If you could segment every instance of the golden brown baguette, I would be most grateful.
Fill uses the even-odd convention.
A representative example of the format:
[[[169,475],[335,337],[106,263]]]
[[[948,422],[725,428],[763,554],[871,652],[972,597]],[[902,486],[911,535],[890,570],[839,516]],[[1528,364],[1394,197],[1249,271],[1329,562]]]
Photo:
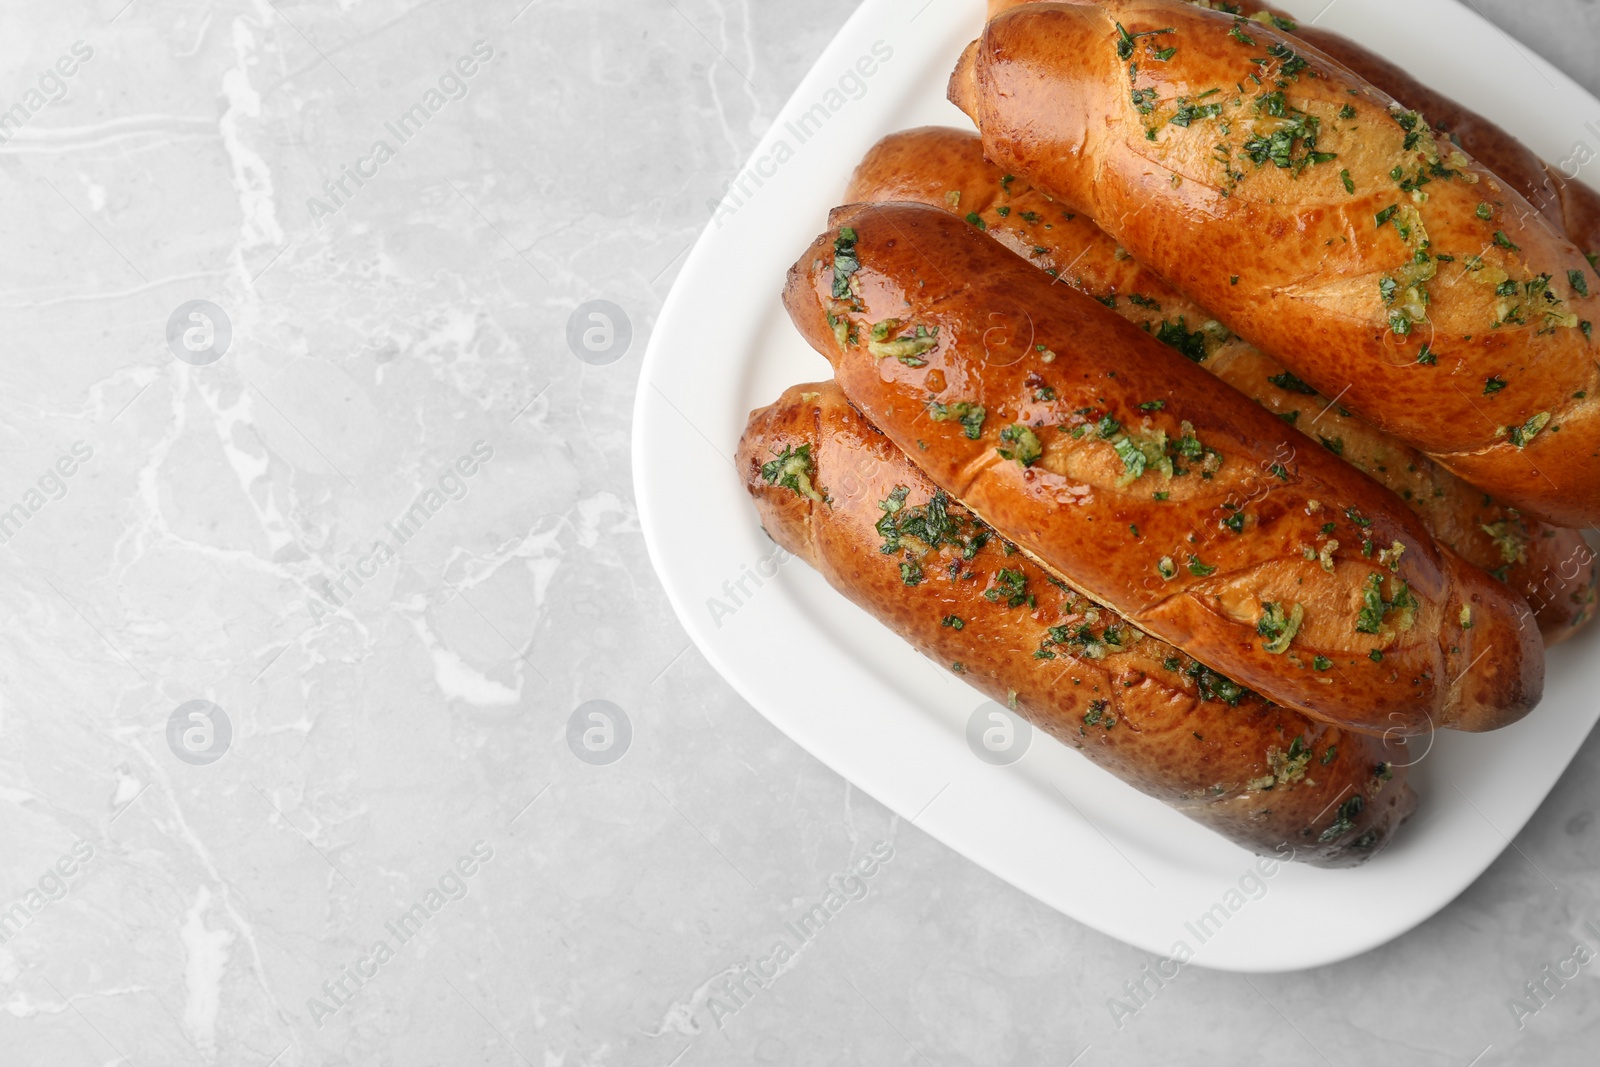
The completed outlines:
[[[1534,610],[1547,645],[1561,641],[1594,616],[1597,558],[1577,531],[1552,527],[1500,505],[1434,463],[1422,453],[1376,429],[1320,395],[1265,354],[1218,326],[1210,315],[1127,254],[1086,216],[1062,210],[1060,204],[984,160],[980,138],[973,132],[942,127],[927,127],[889,135],[873,148],[854,172],[845,197],[847,202],[917,202],[939,207],[966,219],[1033,264],[1090,295],[1169,344],[1402,497],[1442,543],[1520,592]]]
[[[1349,38],[1318,26],[1298,23],[1284,13],[1250,0],[1234,5],[1214,1],[1208,5],[1223,12],[1236,5],[1247,15],[1267,17],[1300,39],[1315,46],[1410,109],[1424,114],[1434,127],[1519,192],[1564,233],[1588,257],[1600,256],[1600,192],[1559,172],[1499,125],[1418,81],[1406,71]]]
[[[952,98],[976,120],[991,160],[1093,218],[1134,255],[1307,381],[1510,505],[1561,525],[1584,526],[1600,521],[1600,376],[1592,324],[1600,312],[1587,259],[1513,188],[1433,134],[1425,122],[1321,52],[1278,30],[1175,0],[1100,0],[1093,2],[1027,4],[996,17],[964,57],[951,84]]]
[[[1315,722],[1248,692],[1100,606],[1075,595],[931,484],[890,442],[849,406],[835,383],[794,386],[774,405],[752,413],[736,462],[766,529],[776,542],[817,569],[835,588],[935,661],[1123,780],[1247,848],[1326,867],[1353,866],[1379,852],[1417,804],[1406,779],[1406,746]]]
[[[1090,298],[1050,279],[962,221],[927,205],[891,204],[844,207],[791,271],[784,302],[802,335],[831,362],[845,395],[938,485],[1084,593],[1242,684],[1323,721],[1369,730],[1491,729],[1517,720],[1537,702],[1543,683],[1543,646],[1526,605],[1510,590],[1440,546],[1398,498],[1322,448],[1304,448],[1288,425]]]
[[[1600,254],[1600,192],[1557,171],[1501,126],[1416,80],[1411,74],[1348,37],[1316,25],[1297,22],[1289,13],[1255,0],[1189,0],[1197,6],[1245,17],[1277,27],[1317,48],[1410,109],[1421,112],[1436,129],[1516,190],[1561,230],[1592,260]],[[1006,10],[1036,0],[989,0],[990,18]]]

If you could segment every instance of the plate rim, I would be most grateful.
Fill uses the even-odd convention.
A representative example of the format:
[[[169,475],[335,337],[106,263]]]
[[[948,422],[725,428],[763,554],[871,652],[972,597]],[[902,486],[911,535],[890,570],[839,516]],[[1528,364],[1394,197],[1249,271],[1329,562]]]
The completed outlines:
[[[731,235],[722,236],[715,213],[696,239],[658,313],[641,365],[630,427],[634,498],[647,554],[677,619],[703,656],[736,693],[806,753],[906,821],[916,821],[895,798],[884,796],[877,783],[862,782],[839,766],[838,753],[821,751],[805,742],[775,716],[744,666],[729,659],[731,653],[708,634],[697,603],[679,592],[656,492],[642,473],[655,467],[644,428],[663,414],[655,398],[657,373],[670,362],[668,352],[690,299],[688,282],[709,270],[706,262]],[[1483,817],[1502,839],[1498,846],[1477,855],[1449,879],[1448,891],[1414,906],[1401,907],[1337,949],[1290,957],[1242,953],[1251,959],[1193,960],[1192,966],[1239,973],[1278,973],[1324,966],[1358,956],[1407,933],[1442,910],[1474,884],[1485,870],[1510,848],[1512,840],[1544,804],[1595,724],[1598,709],[1530,806],[1503,827]],[[860,50],[863,28],[885,21],[894,0],[864,0],[835,34],[780,109],[736,176],[744,174],[770,153],[778,131],[818,96],[819,76]],[[1047,889],[983,861],[950,840],[936,825],[920,824],[922,830],[965,859],[1079,923],[1154,953],[1153,940],[1109,928],[1052,900]],[[1506,36],[1474,10],[1449,0],[1413,0],[1421,18],[1449,12],[1446,18]],[[1512,42],[1542,77],[1557,80],[1600,112],[1600,100],[1540,56]],[[1318,872],[1354,878],[1385,860],[1381,855],[1365,868],[1340,872]],[[1418,836],[1428,820],[1415,815],[1404,836]],[[1286,0],[1285,8],[1305,7],[1311,0]],[[840,184],[854,162],[838,167]],[[842,608],[860,611],[835,592]],[[1135,787],[1118,782],[1120,788],[1143,797]],[[1372,6],[1377,0],[1357,0],[1353,6]],[[946,5],[974,0],[941,0]]]

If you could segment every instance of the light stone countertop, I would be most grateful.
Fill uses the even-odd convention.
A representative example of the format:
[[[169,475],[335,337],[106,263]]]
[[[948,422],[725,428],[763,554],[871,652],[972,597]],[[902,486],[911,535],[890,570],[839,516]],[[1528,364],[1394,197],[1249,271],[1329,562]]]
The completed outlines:
[[[1592,738],[1533,821],[1482,879],[1417,931],[1353,961],[1311,972],[1255,979],[1188,968],[1136,999],[1124,988],[1157,961],[1053,912],[902,823],[779,734],[690,648],[650,570],[631,497],[629,424],[641,352],[684,254],[781,104],[853,8],[852,0],[339,0],[335,2],[72,0],[0,10],[0,107],[23,106],[0,147],[5,376],[0,388],[0,513],[19,503],[28,517],[0,531],[0,1065],[409,1065],[994,1064],[1594,1064],[1600,1044],[1600,966],[1587,966],[1520,1025],[1507,1002],[1581,943],[1600,950],[1600,742]],[[1472,0],[1511,34],[1600,93],[1600,8],[1591,0]],[[632,329],[625,356],[605,366],[576,359],[565,336],[575,307],[611,300]],[[576,758],[568,722],[593,699],[620,707],[631,729],[625,758],[605,766]],[[787,927],[868,856],[865,890],[809,941]],[[781,941],[799,949],[772,980],[728,989]],[[188,314],[198,299],[221,308],[210,332]]]

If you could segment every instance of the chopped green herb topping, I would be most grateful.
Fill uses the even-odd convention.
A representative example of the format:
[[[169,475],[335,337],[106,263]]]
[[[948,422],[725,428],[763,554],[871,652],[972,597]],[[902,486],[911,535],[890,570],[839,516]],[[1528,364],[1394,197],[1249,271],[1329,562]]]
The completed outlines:
[[[960,401],[949,406],[936,402],[930,403],[928,408],[930,418],[937,422],[956,420],[963,427],[966,437],[972,440],[980,440],[986,413],[985,407],[966,401]]]
[[[1309,395],[1315,395],[1317,390],[1286,370],[1280,374],[1267,377],[1268,382],[1280,389],[1288,392]]]
[[[1404,110],[1396,106],[1390,110],[1390,115],[1406,133],[1403,146],[1405,151],[1409,152],[1416,148],[1421,142],[1422,138],[1428,127],[1418,112]],[[1419,125],[1423,128],[1418,130]]]
[[[1151,459],[1135,440],[1128,436],[1122,435],[1115,438],[1112,443],[1117,454],[1124,466],[1124,483],[1130,483],[1140,477],[1147,471]]]
[[[1320,844],[1330,843],[1353,829],[1356,821],[1366,806],[1363,794],[1357,793],[1344,802],[1339,808],[1335,822],[1322,832],[1318,839]]]
[[[1120,22],[1115,24],[1118,37],[1116,48],[1118,57],[1123,60],[1129,60],[1133,55],[1136,39],[1144,37],[1155,36],[1175,32],[1174,28],[1167,28],[1136,33],[1129,33]]]
[[[1043,451],[1041,442],[1032,429],[1019,424],[1014,424],[1001,432],[1000,439],[1006,447],[997,448],[998,453],[1007,460],[1015,460],[1024,467],[1029,467],[1041,457]]]
[[[1303,736],[1295,736],[1287,753],[1275,748],[1270,749],[1266,755],[1269,774],[1250,780],[1247,787],[1253,790],[1270,790],[1280,785],[1290,786],[1304,779],[1312,753]]]
[[[845,227],[840,230],[834,244],[834,273],[832,294],[835,299],[849,299],[853,295],[850,286],[850,279],[860,268],[860,263],[856,253],[857,231],[849,227]]]
[[[799,495],[820,503],[825,499],[813,485],[812,481],[815,471],[809,443],[797,447],[789,446],[781,453],[774,453],[778,458],[762,465],[761,474],[767,484],[793,490]]]
[[[1525,447],[1541,432],[1545,429],[1552,417],[1549,411],[1538,413],[1519,426],[1507,427],[1503,431],[1511,443],[1519,449]]]
[[[1232,706],[1237,706],[1247,697],[1253,695],[1250,690],[1194,661],[1183,673],[1195,682],[1203,700],[1219,700]]]
[[[1207,357],[1206,335],[1204,331],[1188,332],[1185,318],[1181,317],[1174,321],[1162,322],[1155,335],[1156,339],[1180,352],[1190,360],[1197,363],[1203,362]]]
[[[1100,725],[1108,731],[1116,725],[1116,716],[1109,711],[1110,705],[1109,700],[1094,700],[1083,717],[1083,721],[1086,726]]]
[[[1170,124],[1185,128],[1189,127],[1196,120],[1219,117],[1222,112],[1222,105],[1218,103],[1211,103],[1202,105],[1189,102],[1179,97],[1177,109],[1169,120]]]
[[[909,367],[919,368],[927,365],[927,361],[920,357],[938,346],[938,327],[929,328],[918,324],[913,332],[898,338],[889,338],[903,326],[900,320],[890,319],[874,324],[868,346],[869,353],[877,360],[893,356]]]
[[[1297,78],[1300,72],[1308,68],[1308,62],[1286,45],[1279,43],[1273,43],[1266,48],[1269,56],[1281,60],[1282,64],[1279,74],[1284,77]]]
[[[898,552],[904,547],[903,539],[912,538],[933,550],[948,544],[960,548],[964,559],[972,559],[991,538],[990,531],[981,523],[959,512],[953,516],[950,512],[950,498],[941,490],[935,491],[926,504],[907,507],[908,486],[898,486],[877,506],[885,513],[874,527],[884,540],[879,552],[886,555]]]
[[[1363,592],[1363,608],[1359,611],[1355,629],[1359,633],[1374,635],[1380,634],[1389,614],[1396,611],[1402,612],[1396,624],[1401,631],[1409,630],[1414,624],[1414,614],[1420,604],[1410,590],[1408,583],[1394,579],[1400,586],[1393,600],[1384,600],[1381,575],[1375,572],[1370,574]]]
[[[1035,607],[1035,598],[1026,591],[1027,577],[1023,572],[1006,569],[1000,569],[995,576],[994,585],[984,592],[984,597],[992,602],[999,602],[1003,599],[1010,608],[1022,607],[1025,603],[1030,608]]]
[[[1320,119],[1291,109],[1293,114],[1283,119],[1270,134],[1253,136],[1242,144],[1243,152],[1259,167],[1269,162],[1280,169],[1290,169],[1296,177],[1309,165],[1330,162],[1336,158],[1336,153],[1317,151],[1317,141],[1320,130]],[[1297,142],[1301,150],[1296,154],[1295,147]]]
[[[1510,564],[1524,562],[1526,558],[1527,535],[1519,523],[1511,520],[1503,520],[1492,524],[1481,524],[1480,529],[1494,541],[1504,563]]]
[[[1262,648],[1270,654],[1284,654],[1303,623],[1304,610],[1301,604],[1295,603],[1286,614],[1282,605],[1275,602],[1262,602],[1263,614],[1257,625],[1257,634],[1267,639]]]

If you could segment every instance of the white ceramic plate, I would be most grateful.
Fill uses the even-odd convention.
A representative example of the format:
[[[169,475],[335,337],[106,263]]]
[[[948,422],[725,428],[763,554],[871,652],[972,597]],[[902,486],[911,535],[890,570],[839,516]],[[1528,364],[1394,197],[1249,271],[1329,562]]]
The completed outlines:
[[[1403,933],[1449,903],[1499,855],[1547,795],[1600,714],[1600,657],[1594,632],[1552,652],[1545,702],[1527,721],[1489,736],[1441,735],[1412,773],[1423,806],[1392,848],[1362,869],[1335,872],[1284,864],[1256,890],[1252,855],[1139,793],[1041,734],[1014,766],[989,767],[967,749],[964,727],[982,698],[839,596],[801,562],[777,566],[730,459],[750,409],[772,402],[789,384],[828,377],[829,366],[798,337],[779,304],[786,269],[824,225],[853,167],[875,141],[891,131],[924,124],[968,125],[943,94],[959,52],[980,31],[982,0],[866,0],[801,84],[691,253],[662,311],[645,358],[634,418],[634,475],[643,530],[655,565],[680,619],[703,653],[745,698],[804,748],[888,807],[991,872],[1083,923],[1162,956],[1182,941],[1201,966],[1260,973],[1305,968],[1353,956]],[[1549,160],[1563,161],[1583,142],[1600,151],[1600,102],[1454,0],[1284,0],[1285,8],[1389,52],[1422,78],[1514,129]]]

